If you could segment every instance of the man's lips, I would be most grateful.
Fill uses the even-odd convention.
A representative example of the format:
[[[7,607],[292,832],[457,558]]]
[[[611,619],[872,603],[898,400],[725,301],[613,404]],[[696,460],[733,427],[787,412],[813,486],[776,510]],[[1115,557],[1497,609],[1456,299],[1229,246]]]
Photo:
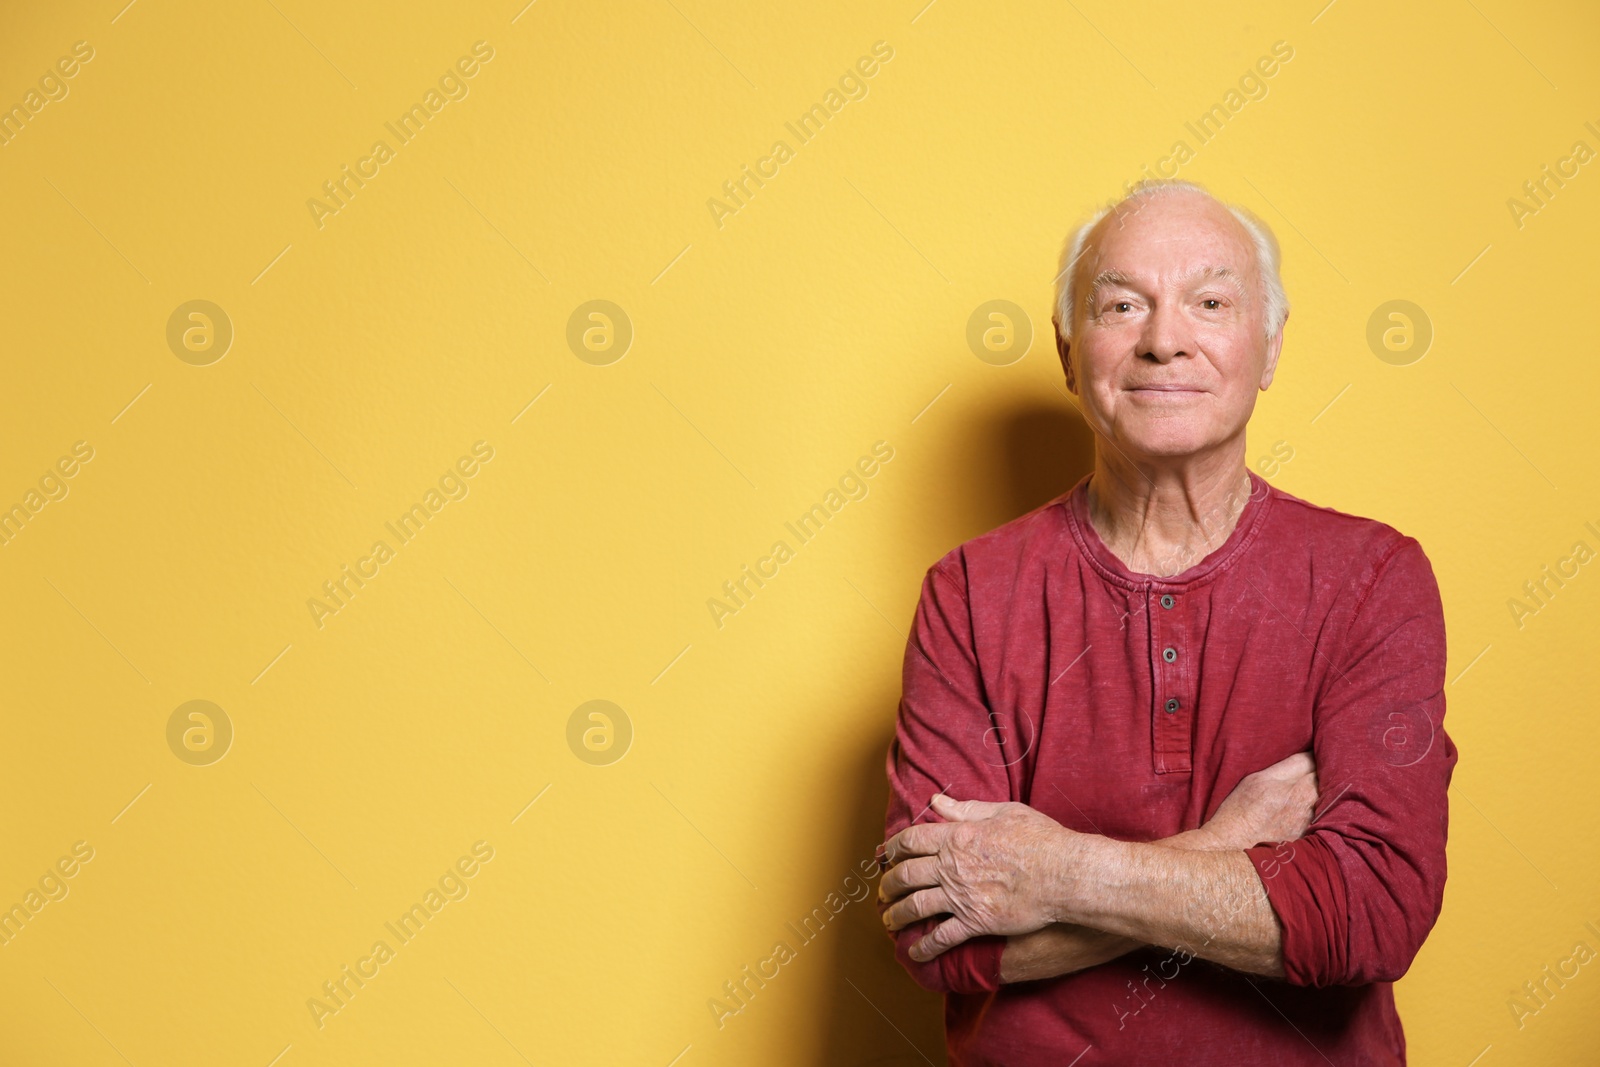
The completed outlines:
[[[1153,384],[1128,387],[1127,391],[1132,392],[1184,393],[1197,393],[1206,392],[1206,390],[1191,386],[1170,384]]]

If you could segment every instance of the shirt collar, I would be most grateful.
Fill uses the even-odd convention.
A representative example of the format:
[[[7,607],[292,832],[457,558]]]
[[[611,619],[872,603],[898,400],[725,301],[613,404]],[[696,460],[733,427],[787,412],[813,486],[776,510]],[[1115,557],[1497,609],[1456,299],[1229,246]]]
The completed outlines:
[[[1115,584],[1131,588],[1155,587],[1176,589],[1192,587],[1210,579],[1235,562],[1259,532],[1272,495],[1271,485],[1255,472],[1246,469],[1251,485],[1251,492],[1234,528],[1224,542],[1198,562],[1181,573],[1168,577],[1132,571],[1110,551],[1094,528],[1088,513],[1087,490],[1092,475],[1085,475],[1066,495],[1062,503],[1072,535],[1082,553],[1102,576]]]

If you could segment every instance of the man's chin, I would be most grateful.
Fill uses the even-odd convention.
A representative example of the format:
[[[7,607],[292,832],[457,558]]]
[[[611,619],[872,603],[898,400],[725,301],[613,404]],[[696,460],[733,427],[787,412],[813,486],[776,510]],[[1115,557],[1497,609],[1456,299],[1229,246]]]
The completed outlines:
[[[1187,425],[1184,419],[1154,419],[1149,421],[1141,420],[1141,425],[1125,428],[1117,443],[1131,458],[1138,457],[1153,459],[1174,459],[1201,454],[1216,446],[1217,438],[1209,429]]]

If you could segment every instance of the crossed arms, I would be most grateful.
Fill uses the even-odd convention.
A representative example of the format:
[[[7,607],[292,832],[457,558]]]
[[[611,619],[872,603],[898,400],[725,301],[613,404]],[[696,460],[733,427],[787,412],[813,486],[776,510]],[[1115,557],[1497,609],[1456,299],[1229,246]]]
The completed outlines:
[[[984,757],[978,738],[992,722],[978,671],[961,563],[945,561],[928,570],[907,650],[900,715],[888,762],[891,797],[879,908],[897,943],[897,956],[921,985],[940,991],[975,993],[1097,965],[1143,944],[1175,948],[1231,968],[1310,986],[1393,981],[1405,972],[1437,918],[1442,902],[1448,783],[1458,754],[1443,728],[1444,639],[1442,609],[1431,569],[1417,542],[1402,537],[1359,575],[1328,679],[1316,702],[1312,751],[1246,778],[1204,827],[1155,842],[1130,842],[1069,830],[1035,809],[1013,802],[1007,769]],[[941,787],[963,802],[934,801],[930,810],[940,821],[914,823]],[[1313,817],[1318,778],[1331,800]]]
[[[1255,868],[1242,851],[1261,840],[1297,840],[1309,825],[1317,797],[1314,762],[1302,752],[1245,778],[1204,827],[1145,845],[1071,831],[1022,803],[956,802],[937,794],[932,808],[950,822],[918,824],[895,835],[883,848],[890,867],[879,884],[884,924],[893,932],[927,916],[950,915],[907,950],[912,960],[926,961],[978,934],[1009,934],[1001,958],[1001,983],[1048,978],[1105,962],[1144,944],[1196,946],[1190,952],[1235,969],[1282,978],[1280,929]]]

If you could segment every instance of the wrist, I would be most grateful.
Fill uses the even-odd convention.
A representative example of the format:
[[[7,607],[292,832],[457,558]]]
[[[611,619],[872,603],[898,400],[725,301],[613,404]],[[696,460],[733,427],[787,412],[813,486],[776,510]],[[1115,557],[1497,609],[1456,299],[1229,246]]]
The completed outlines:
[[[1058,849],[1058,876],[1051,881],[1052,894],[1049,911],[1053,921],[1081,925],[1092,925],[1087,921],[1101,911],[1106,888],[1112,880],[1108,875],[1126,861],[1127,843],[1098,835],[1066,831]]]
[[[1165,847],[1189,850],[1203,850],[1207,851],[1226,849],[1230,847],[1229,842],[1206,825],[1193,830],[1184,831],[1170,837],[1154,842]]]

